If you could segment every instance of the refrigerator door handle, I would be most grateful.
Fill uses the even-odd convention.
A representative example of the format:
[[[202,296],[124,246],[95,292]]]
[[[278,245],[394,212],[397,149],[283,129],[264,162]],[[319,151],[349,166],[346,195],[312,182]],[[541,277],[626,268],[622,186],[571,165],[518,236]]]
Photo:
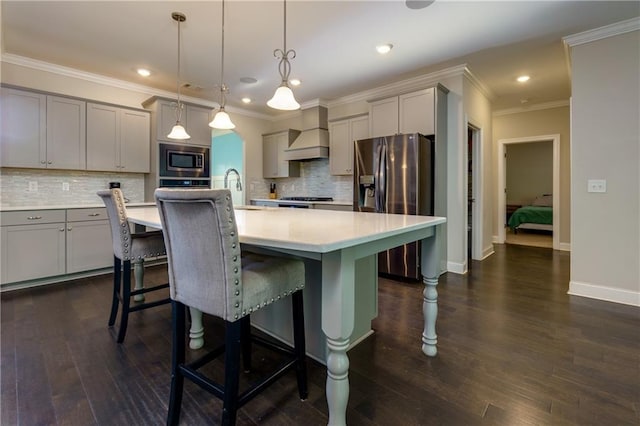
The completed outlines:
[[[376,194],[376,212],[382,213],[386,213],[386,158],[387,152],[386,145],[386,141],[384,139],[378,146],[378,158],[376,170],[375,188]]]

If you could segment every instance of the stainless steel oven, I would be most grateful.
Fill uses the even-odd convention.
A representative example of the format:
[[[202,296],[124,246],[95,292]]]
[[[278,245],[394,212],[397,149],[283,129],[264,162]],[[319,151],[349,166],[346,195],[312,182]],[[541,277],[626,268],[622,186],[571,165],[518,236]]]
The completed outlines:
[[[158,173],[160,179],[167,178],[187,178],[210,179],[210,173],[209,169],[210,159],[209,148],[159,143],[159,164]]]

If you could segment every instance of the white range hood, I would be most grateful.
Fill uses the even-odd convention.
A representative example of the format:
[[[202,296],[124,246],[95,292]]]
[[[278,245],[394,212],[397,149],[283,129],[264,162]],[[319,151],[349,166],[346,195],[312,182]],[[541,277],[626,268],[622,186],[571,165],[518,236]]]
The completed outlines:
[[[303,130],[284,153],[284,159],[289,161],[304,160],[308,160],[322,158],[328,158],[329,154],[329,138],[327,114],[327,108],[320,106],[302,110]]]

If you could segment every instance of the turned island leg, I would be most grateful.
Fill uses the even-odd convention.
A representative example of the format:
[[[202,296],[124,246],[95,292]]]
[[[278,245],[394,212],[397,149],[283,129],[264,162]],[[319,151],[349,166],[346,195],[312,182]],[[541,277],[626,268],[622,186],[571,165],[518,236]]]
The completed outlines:
[[[203,347],[204,343],[204,329],[202,319],[202,312],[195,308],[189,307],[190,314],[191,318],[191,324],[189,332],[190,341],[188,346],[192,349],[199,349]]]
[[[423,282],[425,286],[423,293],[423,305],[424,327],[422,338],[422,352],[428,356],[435,356],[437,353],[437,344],[436,323],[438,311],[437,301],[438,297],[437,287],[439,274],[439,265],[440,261],[439,256],[436,235],[422,240],[421,259],[421,265],[423,277]]]

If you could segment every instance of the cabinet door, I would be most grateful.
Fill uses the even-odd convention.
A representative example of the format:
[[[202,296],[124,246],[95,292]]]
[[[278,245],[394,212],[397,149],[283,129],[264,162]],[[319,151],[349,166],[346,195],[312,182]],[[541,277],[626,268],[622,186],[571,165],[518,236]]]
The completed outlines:
[[[87,103],[87,170],[110,171],[119,171],[119,165],[120,149],[119,145],[120,125],[119,108],[99,104]]]
[[[4,167],[46,168],[46,95],[6,88],[0,88],[1,127],[0,144],[1,150],[0,165]]]
[[[111,242],[111,237],[110,228],[108,220],[102,220],[98,221],[67,222],[66,245],[66,273],[73,273],[108,267],[113,264],[113,250]]]
[[[420,133],[426,135],[430,135],[435,133],[434,88],[428,89],[406,94],[399,96],[399,117],[400,121],[399,130],[400,133]]]
[[[61,275],[65,273],[65,223],[51,223],[50,224],[32,225],[5,226],[1,227],[1,270],[2,284],[41,278],[50,276]]]
[[[122,109],[120,111],[120,130],[119,169],[124,172],[150,173],[150,116],[147,112]]]
[[[277,174],[279,173],[278,162],[278,142],[277,135],[269,135],[263,137],[263,177],[268,178],[281,177]]]
[[[212,129],[208,124],[210,121],[210,109],[187,105],[186,110],[187,121],[186,128],[187,132],[191,137],[187,142],[190,144],[199,145],[209,147],[211,146],[212,134]]]
[[[73,99],[51,96],[47,96],[47,168],[85,170],[86,166],[86,102]]]
[[[370,137],[377,137],[393,135],[399,133],[398,110],[398,96],[370,103],[369,126],[370,128]]]
[[[333,122],[329,124],[330,144],[330,156],[329,160],[330,166],[330,175],[346,175],[351,174],[350,170],[352,166],[352,161],[353,153],[350,154],[351,146],[349,142],[350,136],[350,120],[343,120],[341,121]],[[351,160],[348,158],[351,154]]]

